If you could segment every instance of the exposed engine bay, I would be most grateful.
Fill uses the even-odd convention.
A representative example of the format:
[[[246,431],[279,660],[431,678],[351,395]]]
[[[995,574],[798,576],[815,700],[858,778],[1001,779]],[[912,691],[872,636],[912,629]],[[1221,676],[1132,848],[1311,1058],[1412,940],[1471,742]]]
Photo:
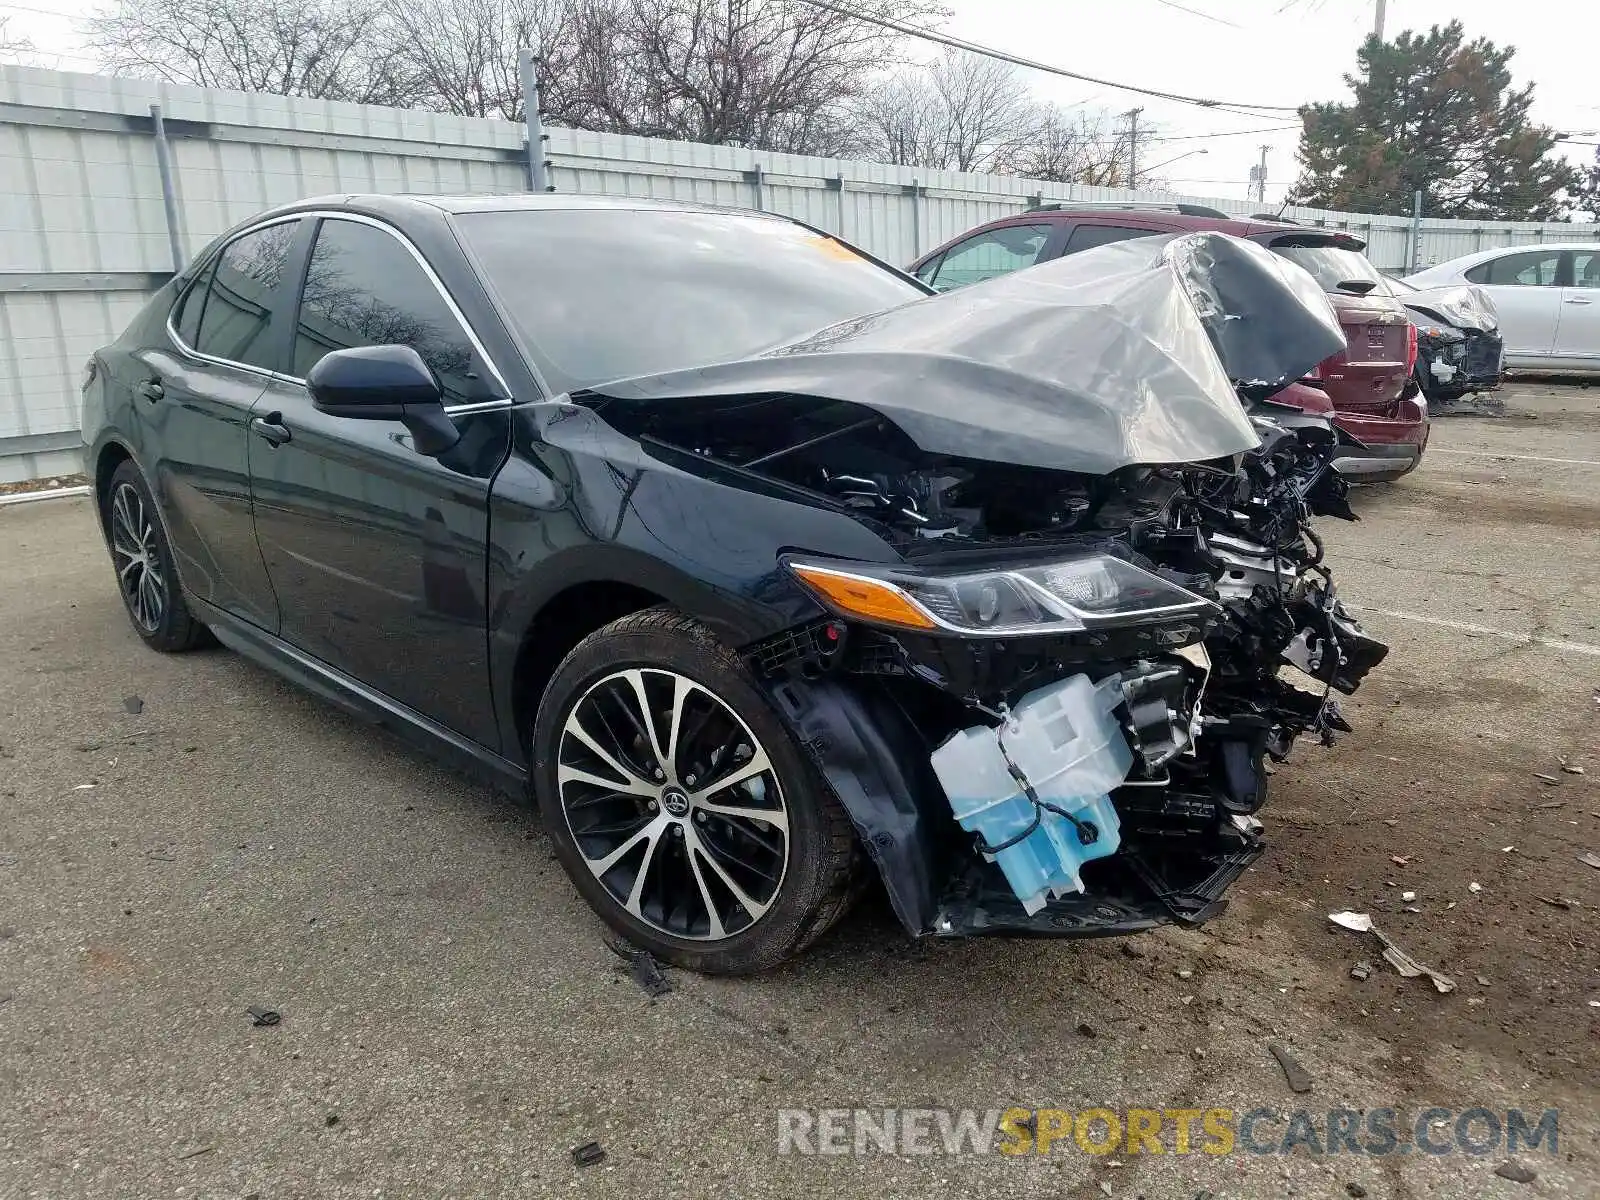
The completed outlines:
[[[1329,743],[1349,729],[1334,694],[1349,694],[1387,653],[1340,604],[1312,518],[1356,519],[1333,463],[1347,437],[1325,419],[1270,400],[1345,342],[1325,295],[1304,271],[1258,246],[1214,233],[1122,242],[842,324],[749,359],[606,385],[575,399],[659,462],[707,480],[849,517],[873,535],[842,557],[829,535],[779,552],[773,594],[798,585],[800,623],[743,649],[748,662],[852,819],[901,919],[914,934],[1022,933],[1091,936],[1208,919],[1222,910],[1224,891],[1265,848],[1259,820],[1271,772],[1304,733]]]
[[[949,874],[915,918],[931,932],[1125,932],[1169,920],[1199,922],[1221,911],[1220,894],[1264,848],[1257,813],[1267,798],[1269,765],[1284,761],[1297,737],[1309,733],[1328,745],[1348,728],[1334,693],[1351,693],[1386,654],[1339,603],[1312,517],[1356,518],[1346,503],[1347,484],[1331,466],[1341,435],[1326,421],[1274,403],[1251,406],[1262,446],[1223,460],[1158,467],[1131,466],[1100,477],[925,454],[888,420],[856,405],[789,395],[658,408],[636,428],[626,414],[615,414],[654,456],[696,471],[847,511],[894,543],[909,564],[947,570],[1091,551],[1125,561],[1210,603],[1134,624],[1019,637],[959,637],[827,620],[750,649],[750,660],[788,703],[835,678],[869,683],[882,700],[875,724],[897,723],[917,739],[920,759],[975,720],[993,727],[1035,689],[1080,676],[1115,688],[1114,721],[1130,752],[1131,768],[1109,788],[1120,831],[1119,853],[1087,866],[1078,896],[1055,892],[1044,907],[1026,911],[993,869],[997,841],[967,838],[949,821],[931,830]]]

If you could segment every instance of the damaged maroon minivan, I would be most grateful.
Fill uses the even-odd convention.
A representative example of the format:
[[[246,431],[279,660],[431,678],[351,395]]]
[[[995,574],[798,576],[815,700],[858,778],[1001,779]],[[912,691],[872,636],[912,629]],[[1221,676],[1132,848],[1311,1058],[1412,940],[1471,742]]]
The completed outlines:
[[[1205,206],[1182,203],[1051,203],[972,229],[918,259],[909,270],[940,292],[1120,240],[1197,231],[1215,231],[1255,241],[1309,271],[1339,316],[1346,344],[1291,385],[1289,399],[1306,410],[1330,413],[1337,424],[1361,443],[1339,458],[1341,473],[1364,482],[1392,481],[1416,468],[1426,447],[1430,426],[1427,405],[1412,374],[1417,356],[1417,334],[1405,308],[1383,284],[1382,277],[1363,253],[1365,241],[1349,233],[1259,217],[1241,219]]]

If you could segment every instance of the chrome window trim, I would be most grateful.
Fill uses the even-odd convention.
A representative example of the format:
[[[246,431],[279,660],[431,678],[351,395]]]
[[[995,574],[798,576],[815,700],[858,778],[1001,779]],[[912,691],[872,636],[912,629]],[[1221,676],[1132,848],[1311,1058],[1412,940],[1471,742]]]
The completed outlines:
[[[371,226],[389,235],[405,249],[419,266],[465,334],[483,364],[505,395],[501,398],[444,406],[443,410],[448,416],[466,415],[509,408],[515,403],[511,388],[479,337],[436,273],[413,243],[396,227],[366,215],[332,210],[309,210],[269,219],[242,231],[216,252],[219,256],[236,241],[265,228],[303,219],[341,220]],[[170,338],[184,353],[201,360],[246,371],[272,380],[305,386],[305,379],[285,372],[268,371],[251,365],[204,354],[187,345],[177,334],[171,318],[177,307],[176,300],[167,315],[166,327]]]
[[[237,369],[267,379],[281,378],[278,373],[249,364],[203,353],[188,345],[178,334],[172,319],[179,305],[189,293],[195,281],[191,281],[169,307],[165,324],[169,337],[182,353],[198,360]],[[247,236],[268,228],[299,221],[304,214],[295,214],[263,221],[244,230],[223,244],[200,269],[221,257],[231,245]]]

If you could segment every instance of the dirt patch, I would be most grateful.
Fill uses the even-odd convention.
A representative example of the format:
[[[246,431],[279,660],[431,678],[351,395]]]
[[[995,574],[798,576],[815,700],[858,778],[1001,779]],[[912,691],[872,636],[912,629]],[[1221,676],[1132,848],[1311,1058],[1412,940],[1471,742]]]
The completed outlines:
[[[87,485],[91,482],[85,474],[72,474],[6,483],[0,481],[0,496],[56,490]]]
[[[1462,472],[1463,481],[1432,479],[1425,484],[1390,491],[1380,498],[1390,504],[1426,509],[1443,517],[1471,522],[1475,525],[1540,526],[1589,532],[1600,527],[1600,502],[1526,494],[1509,482],[1499,484],[1504,477],[1481,472]],[[1485,476],[1481,481],[1465,479],[1472,474]]]

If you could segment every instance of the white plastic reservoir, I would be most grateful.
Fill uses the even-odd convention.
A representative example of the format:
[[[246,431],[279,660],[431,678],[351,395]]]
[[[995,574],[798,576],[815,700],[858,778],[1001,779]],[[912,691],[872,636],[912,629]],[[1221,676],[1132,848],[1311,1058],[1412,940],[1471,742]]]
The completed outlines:
[[[985,856],[999,865],[1026,912],[1037,913],[1051,898],[1084,891],[1080,873],[1083,863],[1114,854],[1120,845],[1120,823],[1108,793],[1123,782],[1132,764],[1132,753],[1113,712],[1122,697],[1118,676],[1096,683],[1081,673],[1029,693],[1015,706],[1002,727],[976,726],[956,732],[931,754],[931,762],[960,825],[994,847],[1020,834],[1034,822],[1036,808],[1008,767],[1007,756],[1028,780],[1038,798],[1094,826],[1098,837],[1086,845],[1072,822],[1048,809],[1041,811],[1037,828],[1012,847]]]

